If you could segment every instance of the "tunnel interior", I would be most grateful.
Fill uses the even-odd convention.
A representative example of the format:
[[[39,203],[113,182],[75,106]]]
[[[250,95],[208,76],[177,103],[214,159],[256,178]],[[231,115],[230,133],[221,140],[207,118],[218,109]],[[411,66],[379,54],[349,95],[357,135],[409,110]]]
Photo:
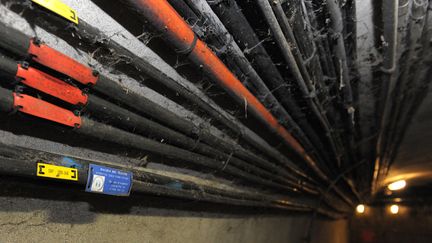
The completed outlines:
[[[201,242],[207,238],[212,242],[429,242],[432,175],[431,93],[429,89],[432,59],[432,3],[427,0],[131,0],[124,1],[100,0],[0,0],[0,198],[0,232],[8,242],[40,240],[55,241],[56,236],[79,235],[81,241]],[[65,207],[74,217],[57,215]],[[122,221],[125,228],[116,230],[115,220]],[[33,234],[34,238],[23,238],[22,234]],[[148,229],[140,230],[140,225],[151,225]],[[178,232],[182,220],[187,221]]]

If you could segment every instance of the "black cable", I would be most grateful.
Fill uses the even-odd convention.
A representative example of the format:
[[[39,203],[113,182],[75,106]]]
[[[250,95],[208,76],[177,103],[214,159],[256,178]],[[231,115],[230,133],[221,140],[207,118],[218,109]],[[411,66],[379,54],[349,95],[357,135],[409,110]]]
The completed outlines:
[[[313,212],[304,238],[304,242],[306,243],[310,243],[311,239],[311,236],[314,222],[315,222],[318,211],[321,206],[323,199],[330,191],[336,184],[345,174],[350,172],[362,164],[367,162],[366,160],[362,160],[341,172],[329,185],[326,189],[321,195],[317,206]]]

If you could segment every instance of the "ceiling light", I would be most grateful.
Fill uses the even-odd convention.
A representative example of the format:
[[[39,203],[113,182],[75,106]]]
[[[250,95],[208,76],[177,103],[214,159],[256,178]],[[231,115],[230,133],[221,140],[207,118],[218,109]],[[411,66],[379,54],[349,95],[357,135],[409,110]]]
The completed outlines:
[[[362,214],[365,212],[365,206],[362,204],[358,204],[360,205],[357,205],[356,209],[357,213]]]
[[[388,185],[388,189],[392,191],[403,189],[406,185],[406,181],[404,180],[398,180],[400,181],[396,181]]]
[[[398,214],[399,210],[399,206],[394,204],[395,205],[391,205],[390,210],[391,213],[394,214]]]

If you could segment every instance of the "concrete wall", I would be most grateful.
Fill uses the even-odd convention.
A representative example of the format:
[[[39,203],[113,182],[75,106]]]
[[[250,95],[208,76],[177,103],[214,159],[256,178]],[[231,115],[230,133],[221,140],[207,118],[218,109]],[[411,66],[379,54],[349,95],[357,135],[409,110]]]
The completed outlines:
[[[36,187],[23,185],[11,180],[5,179],[2,183],[2,187],[0,195],[0,242],[154,242],[269,242],[273,243],[282,242],[301,242],[310,219],[310,215],[281,215],[277,213],[262,212],[258,209],[246,211],[223,205],[216,206],[189,201],[169,200],[150,196],[126,198],[116,198],[84,193],[77,188],[71,191],[69,187],[53,189],[53,184],[40,184]],[[330,243],[346,243],[348,238],[347,224],[346,220],[330,221],[319,219],[316,223],[312,235],[311,242]]]

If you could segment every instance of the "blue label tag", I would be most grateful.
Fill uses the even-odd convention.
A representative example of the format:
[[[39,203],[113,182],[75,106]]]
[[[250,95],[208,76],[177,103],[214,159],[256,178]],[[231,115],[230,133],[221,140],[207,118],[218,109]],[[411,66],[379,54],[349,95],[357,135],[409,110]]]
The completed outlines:
[[[86,189],[87,192],[99,193],[111,195],[122,196],[129,196],[132,185],[133,176],[132,172],[127,172],[111,168],[93,164],[90,164]]]

